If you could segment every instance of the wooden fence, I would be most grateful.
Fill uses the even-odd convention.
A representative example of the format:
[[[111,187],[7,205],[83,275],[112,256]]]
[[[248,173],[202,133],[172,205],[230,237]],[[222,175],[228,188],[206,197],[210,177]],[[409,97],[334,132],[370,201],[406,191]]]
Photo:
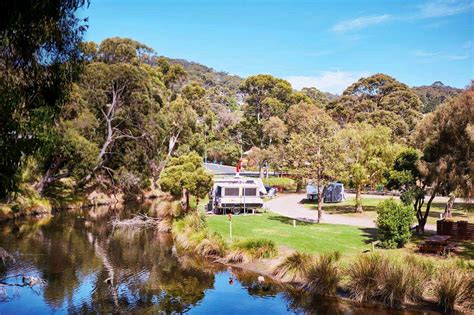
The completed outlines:
[[[437,234],[442,235],[448,235],[454,238],[462,240],[474,240],[474,224],[466,221],[457,221],[437,220]]]

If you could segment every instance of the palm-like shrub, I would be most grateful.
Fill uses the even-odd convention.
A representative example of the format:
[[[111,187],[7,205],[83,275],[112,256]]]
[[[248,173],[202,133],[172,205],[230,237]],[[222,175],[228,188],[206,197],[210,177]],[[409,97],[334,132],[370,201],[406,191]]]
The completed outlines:
[[[309,268],[310,268],[314,258],[310,255],[305,253],[296,252],[288,256],[278,265],[274,268],[273,273],[278,278],[287,280],[293,282],[297,281],[301,281],[307,277]]]
[[[341,278],[341,273],[337,262],[340,258],[340,252],[335,252],[330,254],[321,254],[308,269],[306,282],[302,287],[311,294],[328,296],[336,294],[337,287]]]

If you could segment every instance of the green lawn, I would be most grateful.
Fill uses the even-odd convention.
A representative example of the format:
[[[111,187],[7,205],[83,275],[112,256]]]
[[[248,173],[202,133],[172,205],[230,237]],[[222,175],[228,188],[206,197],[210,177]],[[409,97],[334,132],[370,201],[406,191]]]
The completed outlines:
[[[271,239],[278,245],[283,245],[301,251],[310,253],[323,252],[329,252],[337,250],[344,254],[356,254],[371,248],[370,242],[374,240],[375,230],[342,225],[316,224],[297,222],[297,226],[293,227],[292,220],[272,213],[265,213],[257,215],[245,215],[233,216],[232,220],[233,234],[234,239],[259,238],[259,237]],[[227,216],[220,216],[215,215],[207,217],[210,230],[221,234],[225,239],[229,241],[229,222]]]
[[[349,198],[343,202],[335,204],[324,204],[323,209],[329,213],[334,214],[343,214],[349,216],[359,217],[363,216],[375,219],[377,215],[376,213],[377,205],[383,200],[379,198],[363,197],[362,200],[364,211],[364,213],[354,213],[355,202],[355,198]],[[466,220],[470,222],[474,222],[474,204],[470,203],[454,203],[453,218],[456,220]],[[441,203],[433,202],[430,211],[428,219],[428,224],[435,224],[439,218],[440,214],[444,212],[445,203]],[[307,203],[306,206],[310,209],[317,210],[317,204]]]

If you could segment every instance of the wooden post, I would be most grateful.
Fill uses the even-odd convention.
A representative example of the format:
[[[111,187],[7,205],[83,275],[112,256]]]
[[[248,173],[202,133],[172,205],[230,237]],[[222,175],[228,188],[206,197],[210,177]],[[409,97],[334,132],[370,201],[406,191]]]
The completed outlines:
[[[297,220],[293,219],[293,227],[296,228],[296,221]]]
[[[229,225],[229,230],[230,238],[232,241],[232,215],[230,212],[228,215]]]

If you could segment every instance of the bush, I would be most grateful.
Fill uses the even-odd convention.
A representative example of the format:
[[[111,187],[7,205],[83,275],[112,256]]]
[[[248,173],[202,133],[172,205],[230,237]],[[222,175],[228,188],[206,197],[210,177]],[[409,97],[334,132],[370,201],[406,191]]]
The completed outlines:
[[[268,177],[270,178],[263,179],[263,181],[264,185],[269,186],[281,187],[285,190],[295,190],[296,188],[296,181],[290,178],[280,177]]]
[[[196,246],[195,251],[198,255],[209,257],[221,257],[224,255],[226,246],[224,240],[219,234],[215,233],[207,233],[206,237]]]
[[[305,253],[295,252],[288,256],[278,265],[274,269],[273,274],[281,279],[287,279],[293,282],[297,281],[301,281],[307,277],[308,271],[313,261],[312,256]]]
[[[402,247],[410,240],[411,234],[410,228],[414,221],[414,216],[412,208],[409,206],[405,206],[397,202],[392,198],[381,202],[378,206],[376,223],[378,228],[378,232],[382,247],[387,248],[397,248]]]
[[[349,265],[347,272],[349,278],[348,289],[352,298],[360,303],[370,300],[376,295],[378,287],[378,280],[384,261],[383,257],[376,253],[372,254],[359,256],[354,262]]]
[[[376,291],[376,295],[382,302],[391,306],[400,305],[408,300],[408,296],[410,291],[410,276],[416,276],[409,273],[408,269],[403,266],[399,261],[391,260],[385,258],[382,263],[379,276],[377,274],[378,286]]]
[[[312,294],[319,295],[324,295],[328,296],[336,294],[337,287],[341,279],[341,273],[337,264],[337,262],[340,258],[340,252],[335,252],[330,254],[322,254],[310,267],[307,273],[307,280],[303,287],[307,291]]]
[[[252,258],[255,259],[270,258],[276,255],[277,251],[275,243],[271,240],[261,238],[259,239],[250,239],[236,242],[232,247],[233,249],[242,251]]]
[[[450,267],[440,269],[434,288],[434,292],[440,306],[446,311],[454,310],[455,304],[462,301],[472,293],[470,286],[472,279],[472,277],[470,282],[468,273],[458,268]]]
[[[348,275],[349,279],[348,288],[352,298],[359,302],[363,302],[372,299],[377,299],[391,306],[400,305],[408,301],[415,302],[421,299],[433,273],[433,265],[430,261],[419,259],[413,256],[404,257],[402,262],[400,259],[390,258],[375,253],[373,254],[360,256],[348,267]]]

